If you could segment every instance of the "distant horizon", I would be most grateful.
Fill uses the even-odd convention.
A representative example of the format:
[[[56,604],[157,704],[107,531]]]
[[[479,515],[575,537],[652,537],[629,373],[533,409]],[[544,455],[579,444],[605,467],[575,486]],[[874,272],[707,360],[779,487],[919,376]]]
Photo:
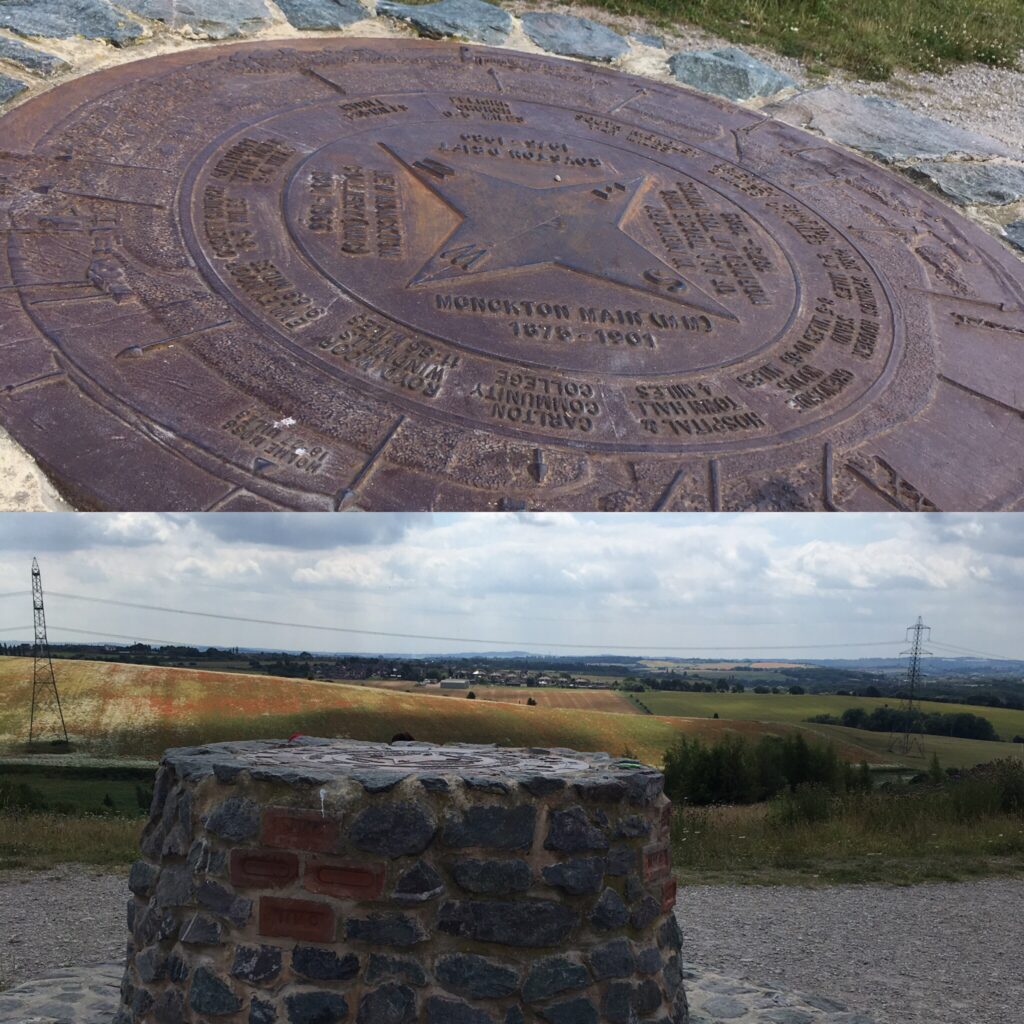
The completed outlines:
[[[104,513],[45,516],[12,513],[0,518],[0,641],[31,637],[30,564],[40,557],[50,641],[260,648],[272,651],[340,650],[371,657],[385,647],[396,657],[522,652],[521,656],[626,656],[801,661],[896,657],[905,649],[905,630],[920,615],[932,629],[930,650],[938,657],[968,656],[1024,660],[1024,635],[1019,626],[1024,596],[1024,517],[1014,514],[700,515],[520,513],[486,515],[413,513],[279,514]]]

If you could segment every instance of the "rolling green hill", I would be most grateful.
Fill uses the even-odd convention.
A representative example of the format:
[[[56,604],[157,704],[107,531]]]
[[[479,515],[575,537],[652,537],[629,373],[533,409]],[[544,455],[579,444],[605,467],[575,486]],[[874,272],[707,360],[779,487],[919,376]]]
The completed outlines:
[[[868,698],[819,694],[811,695],[728,693],[719,694],[651,691],[635,697],[655,715],[709,717],[716,713],[725,720],[789,723],[839,743],[853,743],[872,752],[868,762],[889,761],[919,766],[935,752],[945,767],[967,767],[1002,757],[1024,757],[1024,745],[1007,742],[992,742],[936,736],[921,737],[925,756],[900,757],[889,751],[890,734],[806,722],[809,717],[821,714],[840,715],[845,708],[860,707],[868,711],[883,705],[896,706],[899,702],[891,698]],[[988,718],[1004,741],[1024,733],[1024,711],[924,701],[919,704],[923,711],[943,713],[967,712]]]
[[[166,747],[233,739],[286,737],[295,732],[386,741],[398,732],[409,732],[418,739],[435,741],[492,742],[515,746],[544,745],[622,753],[628,750],[651,763],[660,764],[665,750],[682,733],[713,736],[729,730],[751,735],[782,733],[802,726],[786,723],[717,720],[614,713],[582,707],[538,706],[464,699],[346,684],[96,662],[74,661],[55,664],[73,749],[93,755],[157,758]],[[0,657],[0,753],[22,750],[28,731],[31,661]],[[868,756],[867,748],[843,741],[840,755],[854,762]]]

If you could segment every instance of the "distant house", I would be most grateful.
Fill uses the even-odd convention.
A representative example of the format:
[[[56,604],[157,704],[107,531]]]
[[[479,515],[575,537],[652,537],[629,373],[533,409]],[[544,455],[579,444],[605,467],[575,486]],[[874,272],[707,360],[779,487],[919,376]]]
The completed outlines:
[[[470,684],[468,679],[449,678],[441,680],[440,685],[441,689],[457,690],[468,689]]]

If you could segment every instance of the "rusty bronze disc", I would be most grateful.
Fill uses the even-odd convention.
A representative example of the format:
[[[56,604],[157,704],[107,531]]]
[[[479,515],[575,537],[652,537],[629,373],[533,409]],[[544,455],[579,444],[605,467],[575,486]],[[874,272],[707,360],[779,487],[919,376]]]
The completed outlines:
[[[901,178],[792,127],[702,95],[578,63],[447,43],[370,40],[302,41],[185,52],[119,67],[69,84],[15,110],[0,122],[0,340],[0,418],[79,507],[111,509],[969,509],[1024,508],[1024,276],[1021,264],[992,238]]]

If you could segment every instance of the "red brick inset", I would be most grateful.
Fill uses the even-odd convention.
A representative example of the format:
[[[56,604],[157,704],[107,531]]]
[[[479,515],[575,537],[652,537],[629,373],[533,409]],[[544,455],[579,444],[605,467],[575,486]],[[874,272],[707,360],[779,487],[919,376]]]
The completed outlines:
[[[311,901],[262,896],[259,901],[259,935],[266,937],[281,937],[307,941],[330,942],[335,941],[335,920],[333,911],[327,904]]]
[[[303,882],[304,887],[313,892],[344,898],[363,900],[376,900],[382,895],[385,883],[386,868],[383,863],[360,864],[356,865],[325,861],[311,858],[306,866]]]
[[[266,846],[315,852],[332,852],[338,844],[339,822],[335,819],[327,818],[318,811],[271,807],[263,811],[261,841]]]
[[[643,875],[645,882],[665,877],[671,872],[671,858],[668,844],[663,843],[646,846],[643,851]]]
[[[677,881],[673,878],[668,878],[662,883],[661,896],[661,909],[662,913],[667,913],[674,907],[677,894]]]
[[[231,850],[230,859],[230,879],[233,885],[243,887],[279,888],[298,878],[299,874],[299,862],[296,854],[274,851],[239,849]]]

